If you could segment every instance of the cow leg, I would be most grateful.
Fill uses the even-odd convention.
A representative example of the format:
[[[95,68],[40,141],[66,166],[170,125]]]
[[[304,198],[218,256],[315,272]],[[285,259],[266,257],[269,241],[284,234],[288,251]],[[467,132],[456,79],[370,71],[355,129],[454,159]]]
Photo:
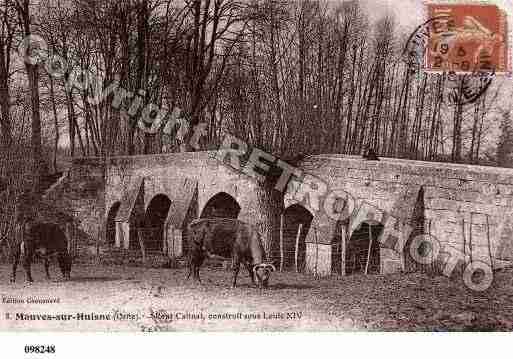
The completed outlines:
[[[199,258],[191,254],[191,257],[189,258],[188,265],[188,272],[186,278],[187,281],[191,276],[192,275],[193,276],[193,280],[196,281],[201,282],[199,275],[200,263]]]
[[[58,260],[58,264],[62,275],[65,280],[66,278],[66,260],[63,254],[59,254],[57,260]]]
[[[253,268],[252,264],[246,261],[245,266],[249,274],[252,284],[255,285],[255,282]]]
[[[236,288],[236,282],[237,278],[240,268],[240,260],[238,256],[239,255],[234,254],[233,259],[233,280],[232,287],[235,288]]]
[[[25,270],[26,274],[26,280],[29,282],[33,282],[33,279],[31,273],[31,269],[32,255],[28,254],[25,254],[23,257],[23,266]]]
[[[67,253],[66,252],[65,256],[66,278],[68,280],[72,279],[71,278],[72,259],[71,255]]]
[[[46,276],[47,280],[51,280],[49,269],[50,264],[50,260],[48,256],[45,256],[44,259],[44,264]]]
[[[201,283],[201,280],[199,274],[200,267],[199,265],[195,265],[194,272],[194,278],[197,282]]]
[[[188,268],[188,274],[187,272],[186,280],[190,280],[189,279],[191,276],[191,274],[193,278],[191,279],[196,280],[197,276],[199,276],[199,272],[197,275],[197,266],[192,264],[190,264]]]
[[[189,279],[194,272],[195,274],[195,269],[196,267],[194,257],[192,253],[188,255],[188,272],[186,278],[186,280],[190,280]],[[194,275],[193,278],[194,280]]]
[[[200,269],[205,260],[206,256],[206,254],[202,253],[196,257],[194,261],[195,275],[195,279],[200,283],[201,283],[200,274],[199,276]]]
[[[68,280],[70,279],[71,265],[71,258],[68,253],[61,253],[59,254],[58,255],[58,263],[64,280]]]
[[[187,268],[186,282],[188,280],[189,280],[190,277],[192,273],[192,263],[189,262]]]
[[[18,248],[16,248],[12,259],[12,272],[10,281],[11,283],[15,283],[16,279],[16,275],[17,269],[19,263],[20,257],[20,249]]]

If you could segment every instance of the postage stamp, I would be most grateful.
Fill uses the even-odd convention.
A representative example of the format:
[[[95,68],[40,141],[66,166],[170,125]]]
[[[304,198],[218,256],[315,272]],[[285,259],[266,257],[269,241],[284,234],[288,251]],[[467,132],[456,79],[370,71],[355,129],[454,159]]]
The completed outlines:
[[[417,27],[409,37],[402,55],[402,60],[408,66],[410,74],[421,73],[438,74],[443,76],[444,89],[442,95],[444,103],[450,106],[461,106],[474,103],[485,94],[497,76],[509,76],[511,61],[508,45],[509,36],[507,24],[507,14],[494,4],[467,4],[455,3],[447,4],[432,2],[425,5],[425,21]]]
[[[508,40],[506,14],[493,4],[479,4],[475,5],[459,4],[431,4],[426,5],[429,19],[434,19],[430,23],[430,34],[428,42],[428,50],[425,55],[425,70],[430,71],[452,71],[458,73],[471,73],[475,71],[493,71],[497,73],[503,73],[509,71],[508,52]]]

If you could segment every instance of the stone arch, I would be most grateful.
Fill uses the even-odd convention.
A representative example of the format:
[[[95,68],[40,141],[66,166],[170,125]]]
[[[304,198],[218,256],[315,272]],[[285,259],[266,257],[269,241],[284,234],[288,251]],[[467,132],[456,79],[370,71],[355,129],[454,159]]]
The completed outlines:
[[[149,202],[144,215],[144,222],[138,228],[143,238],[146,249],[150,251],[163,251],[164,247],[164,230],[170,207],[172,202],[166,194],[157,194]]]
[[[314,216],[309,210],[300,204],[296,203],[289,206],[284,210],[283,215],[283,267],[286,269],[290,269],[295,268],[295,259],[297,255],[298,261],[298,269],[300,270],[304,269],[306,257],[306,244],[305,240],[309,231]],[[301,224],[301,232],[299,229]],[[297,247],[297,254],[296,253],[296,245]]]
[[[375,221],[363,221],[352,233],[346,245],[345,256],[345,274],[365,273],[370,274],[377,274],[381,273],[381,253],[379,241],[379,236],[383,230],[384,226],[380,223]]]
[[[116,224],[115,220],[122,202],[118,201],[115,201],[111,206],[108,212],[106,222],[106,244],[110,246],[114,246],[116,241]]]
[[[200,218],[237,218],[241,210],[240,206],[236,199],[229,194],[225,192],[220,192],[215,195],[209,199],[201,211]]]

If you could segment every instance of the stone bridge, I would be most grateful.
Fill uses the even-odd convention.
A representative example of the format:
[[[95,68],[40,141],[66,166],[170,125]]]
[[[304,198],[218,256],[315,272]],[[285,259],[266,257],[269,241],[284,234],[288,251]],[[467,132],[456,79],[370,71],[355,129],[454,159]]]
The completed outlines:
[[[268,235],[273,235],[270,255],[276,264],[285,268],[324,275],[360,272],[387,273],[409,270],[413,265],[408,250],[402,252],[380,245],[378,239],[386,234],[394,238],[401,232],[408,234],[408,242],[417,234],[429,234],[442,243],[463,252],[468,260],[479,260],[497,267],[509,262],[513,255],[511,217],[513,206],[513,169],[382,158],[378,161],[367,161],[358,156],[318,155],[305,158],[298,167],[306,177],[288,183],[278,224]],[[80,226],[92,242],[99,240],[102,246],[138,249],[140,237],[146,249],[161,252],[172,257],[182,256],[187,252],[186,240],[188,222],[199,217],[233,217],[258,225],[266,219],[259,195],[260,184],[252,178],[220,163],[212,151],[163,155],[76,159],[65,178],[49,197],[68,209],[80,222]],[[341,204],[339,219],[322,209]]]

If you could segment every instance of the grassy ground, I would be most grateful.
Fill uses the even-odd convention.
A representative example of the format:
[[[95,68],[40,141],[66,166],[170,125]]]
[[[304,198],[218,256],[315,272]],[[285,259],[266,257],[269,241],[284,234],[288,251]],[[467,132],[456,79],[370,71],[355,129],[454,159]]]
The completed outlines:
[[[61,282],[54,266],[53,273],[57,279],[48,282],[44,277],[43,271],[38,264],[33,270],[35,284],[24,284],[24,274],[19,270],[17,284],[8,284],[9,266],[0,266],[0,295],[4,298],[60,298],[60,304],[8,304],[0,302],[0,330],[56,330],[77,331],[104,330],[127,331],[189,331],[218,330],[243,331],[294,330],[332,330],[437,331],[460,330],[513,330],[513,271],[504,271],[497,273],[493,287],[484,293],[471,292],[458,282],[442,277],[431,277],[421,274],[374,276],[358,275],[318,279],[308,275],[292,273],[277,273],[272,277],[270,289],[261,291],[251,286],[246,272],[240,272],[240,287],[232,290],[229,286],[231,273],[220,269],[202,269],[203,285],[198,285],[184,281],[185,273],[184,269],[151,269],[138,267],[77,265],[73,269],[71,282]],[[134,316],[120,320],[23,321],[14,319],[18,313],[76,314],[93,312],[98,314],[120,312]],[[183,319],[185,315],[179,313],[188,313],[204,317]],[[236,319],[221,317],[227,313],[234,315]],[[150,313],[161,313],[160,320]],[[6,313],[10,313],[10,320],[5,319]],[[208,316],[220,315],[221,319]],[[293,317],[286,313],[298,313]]]

